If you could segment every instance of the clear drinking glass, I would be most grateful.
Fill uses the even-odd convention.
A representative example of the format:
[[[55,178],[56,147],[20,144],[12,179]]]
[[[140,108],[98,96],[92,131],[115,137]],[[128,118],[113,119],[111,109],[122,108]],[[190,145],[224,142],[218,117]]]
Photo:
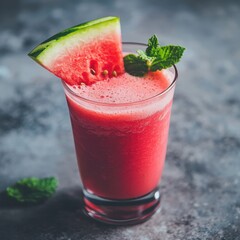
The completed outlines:
[[[137,102],[127,103],[102,103],[83,98],[75,93],[63,82],[64,89],[69,109],[79,169],[83,185],[83,210],[86,215],[105,223],[120,225],[135,224],[146,220],[154,214],[160,207],[160,200],[159,183],[163,170],[166,152],[171,111],[172,102],[177,75],[177,68],[174,66],[164,71],[167,71],[170,83],[169,87],[155,96]],[[123,52],[129,53],[131,52],[135,53],[137,49],[145,49],[147,45],[138,43],[123,43]]]

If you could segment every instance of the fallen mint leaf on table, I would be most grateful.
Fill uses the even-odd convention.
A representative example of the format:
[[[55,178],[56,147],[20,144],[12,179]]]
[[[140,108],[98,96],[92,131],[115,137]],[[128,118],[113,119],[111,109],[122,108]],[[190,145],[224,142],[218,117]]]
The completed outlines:
[[[6,195],[9,199],[19,203],[40,203],[45,201],[51,197],[55,192],[59,183],[55,177],[43,178],[37,178],[33,177],[31,178],[25,178],[19,181],[12,186],[8,187],[6,190]]]
[[[171,45],[165,46],[160,46],[157,38],[154,34],[148,41],[148,45],[146,49],[146,51],[139,50],[137,51],[138,55],[132,54],[126,55],[124,58],[124,63],[125,71],[130,74],[136,76],[143,76],[149,71],[156,72],[154,71],[165,69],[170,67],[179,62],[182,56],[185,49],[184,47]]]

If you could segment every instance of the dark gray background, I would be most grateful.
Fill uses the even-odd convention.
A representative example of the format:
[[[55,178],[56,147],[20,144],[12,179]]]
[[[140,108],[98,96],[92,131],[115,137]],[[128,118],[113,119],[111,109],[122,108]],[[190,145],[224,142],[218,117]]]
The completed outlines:
[[[240,123],[240,81],[239,77],[240,57],[240,1],[196,1],[186,0],[162,1],[158,0],[100,1],[29,0],[1,1],[0,6],[0,190],[24,177],[35,176],[41,177],[54,175],[60,179],[60,186],[56,195],[44,205],[25,208],[12,208],[0,206],[0,240],[52,240],[107,239],[122,240],[126,239],[141,240],[201,240],[205,239],[228,240],[240,239]],[[108,15],[117,15],[121,17],[123,40],[145,42],[154,33],[158,35],[162,44],[177,44],[185,46],[187,50],[181,62],[178,66],[180,75],[177,85],[172,115],[168,151],[164,174],[161,184],[163,194],[162,211],[144,224],[128,227],[109,227],[87,220],[80,215],[79,195],[81,187],[76,164],[69,118],[62,88],[58,79],[43,69],[26,56],[33,47],[53,34],[67,27],[89,20]]]

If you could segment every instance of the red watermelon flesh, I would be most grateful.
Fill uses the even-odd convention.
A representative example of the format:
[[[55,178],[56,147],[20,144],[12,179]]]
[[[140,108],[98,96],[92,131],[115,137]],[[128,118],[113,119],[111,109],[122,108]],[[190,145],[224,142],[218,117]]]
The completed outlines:
[[[116,34],[110,34],[103,39],[100,39],[93,41],[84,44],[79,47],[78,46],[73,49],[65,55],[61,56],[55,61],[51,70],[55,75],[61,78],[69,84],[71,85],[83,83],[88,84],[111,77],[115,74],[120,74],[124,72],[122,51],[119,46],[121,46],[120,37]]]

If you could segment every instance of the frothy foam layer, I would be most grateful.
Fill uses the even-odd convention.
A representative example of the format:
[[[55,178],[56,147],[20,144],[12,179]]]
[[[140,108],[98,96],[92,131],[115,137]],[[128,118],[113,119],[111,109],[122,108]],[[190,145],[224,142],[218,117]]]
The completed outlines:
[[[79,111],[85,114],[87,113],[93,115],[97,114],[99,118],[111,118],[113,122],[125,119],[133,121],[143,119],[161,111],[161,116],[160,114],[159,119],[163,119],[167,113],[171,109],[170,107],[166,108],[166,111],[162,111],[166,107],[171,103],[174,92],[174,86],[162,96],[160,93],[167,89],[173,82],[175,74],[174,68],[170,68],[153,74],[152,73],[143,78],[131,76],[126,73],[116,78],[100,81],[90,86],[74,86],[70,89],[76,94],[72,94],[66,87],[64,90],[70,105],[74,105]],[[80,122],[84,125],[92,125],[88,122]],[[112,127],[108,126],[107,129]]]
[[[147,74],[145,77],[136,77],[125,73],[117,77],[114,77],[108,80],[99,81],[94,84],[90,86],[83,85],[70,87],[72,91],[81,97],[90,100],[103,103],[128,103],[135,102],[147,99],[157,95],[164,91],[170,84],[173,79],[172,72],[165,70]]]

